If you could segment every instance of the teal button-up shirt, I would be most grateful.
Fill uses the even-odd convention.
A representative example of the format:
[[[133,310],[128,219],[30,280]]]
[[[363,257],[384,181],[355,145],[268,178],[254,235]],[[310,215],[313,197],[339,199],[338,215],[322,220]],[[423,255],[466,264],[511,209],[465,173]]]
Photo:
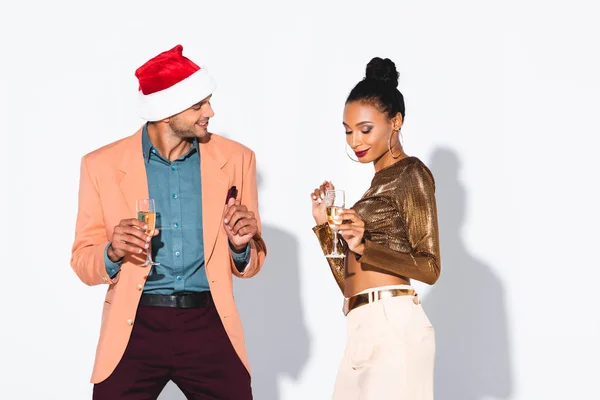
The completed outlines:
[[[172,162],[162,156],[152,144],[145,125],[142,134],[142,144],[148,184],[149,196],[154,199],[157,213],[156,225],[160,233],[152,239],[152,259],[160,264],[152,267],[144,288],[144,293],[165,294],[172,294],[180,292],[189,292],[208,291],[209,287],[205,269],[202,214],[202,189],[200,167],[200,152],[196,140],[191,150]],[[249,260],[249,246],[244,253],[239,254],[232,251],[234,262],[239,271],[243,271]],[[120,270],[122,260],[113,264],[105,251],[105,263],[109,277],[114,277]]]

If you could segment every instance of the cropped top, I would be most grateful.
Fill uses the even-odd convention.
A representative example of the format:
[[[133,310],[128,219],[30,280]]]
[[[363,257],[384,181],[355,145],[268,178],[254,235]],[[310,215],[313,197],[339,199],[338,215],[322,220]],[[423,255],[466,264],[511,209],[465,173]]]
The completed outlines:
[[[395,275],[407,279],[414,279],[433,285],[439,277],[441,267],[434,177],[428,167],[416,157],[407,157],[375,173],[370,187],[356,204],[352,207],[365,223],[364,239],[364,253],[356,256],[363,269],[373,270]],[[330,253],[333,246],[333,234],[327,223],[313,227],[324,254]],[[344,292],[345,258],[327,258],[331,270],[340,289]],[[348,246],[339,234],[338,245],[342,252],[348,253]]]

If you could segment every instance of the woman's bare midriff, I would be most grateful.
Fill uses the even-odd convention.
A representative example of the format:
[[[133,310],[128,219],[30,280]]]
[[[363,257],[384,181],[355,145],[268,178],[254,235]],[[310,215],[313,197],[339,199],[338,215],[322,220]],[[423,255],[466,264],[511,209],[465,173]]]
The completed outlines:
[[[362,269],[361,263],[357,261],[353,252],[348,251],[345,261],[345,275],[344,296],[348,298],[366,289],[383,286],[394,285],[409,285],[410,281],[407,279],[385,273]]]

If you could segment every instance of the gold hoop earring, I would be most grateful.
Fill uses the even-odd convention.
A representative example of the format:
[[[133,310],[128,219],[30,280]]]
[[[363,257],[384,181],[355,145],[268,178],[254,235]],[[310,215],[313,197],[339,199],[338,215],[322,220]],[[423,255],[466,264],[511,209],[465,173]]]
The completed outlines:
[[[392,157],[392,158],[397,159],[402,155],[400,154],[397,156],[394,155],[392,149],[391,143],[392,137],[395,131],[397,130],[392,130],[388,140],[388,148],[389,152]],[[401,148],[403,145],[402,141],[400,141],[401,133],[399,128],[397,131],[399,135],[399,141],[401,145]]]
[[[353,161],[359,163],[361,162],[357,159],[353,159],[350,155],[347,150],[348,146],[348,145],[346,142],[345,149],[346,155]]]

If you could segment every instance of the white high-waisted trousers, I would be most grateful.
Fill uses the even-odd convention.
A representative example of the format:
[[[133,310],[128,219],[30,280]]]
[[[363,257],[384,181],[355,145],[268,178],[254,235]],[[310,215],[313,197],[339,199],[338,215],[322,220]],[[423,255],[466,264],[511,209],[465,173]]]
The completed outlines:
[[[348,340],[336,379],[333,400],[432,400],[435,350],[435,335],[434,330],[422,307],[418,296],[407,296],[387,297],[356,308],[347,314],[347,330]],[[392,288],[412,288],[406,284],[368,289],[360,293]]]

